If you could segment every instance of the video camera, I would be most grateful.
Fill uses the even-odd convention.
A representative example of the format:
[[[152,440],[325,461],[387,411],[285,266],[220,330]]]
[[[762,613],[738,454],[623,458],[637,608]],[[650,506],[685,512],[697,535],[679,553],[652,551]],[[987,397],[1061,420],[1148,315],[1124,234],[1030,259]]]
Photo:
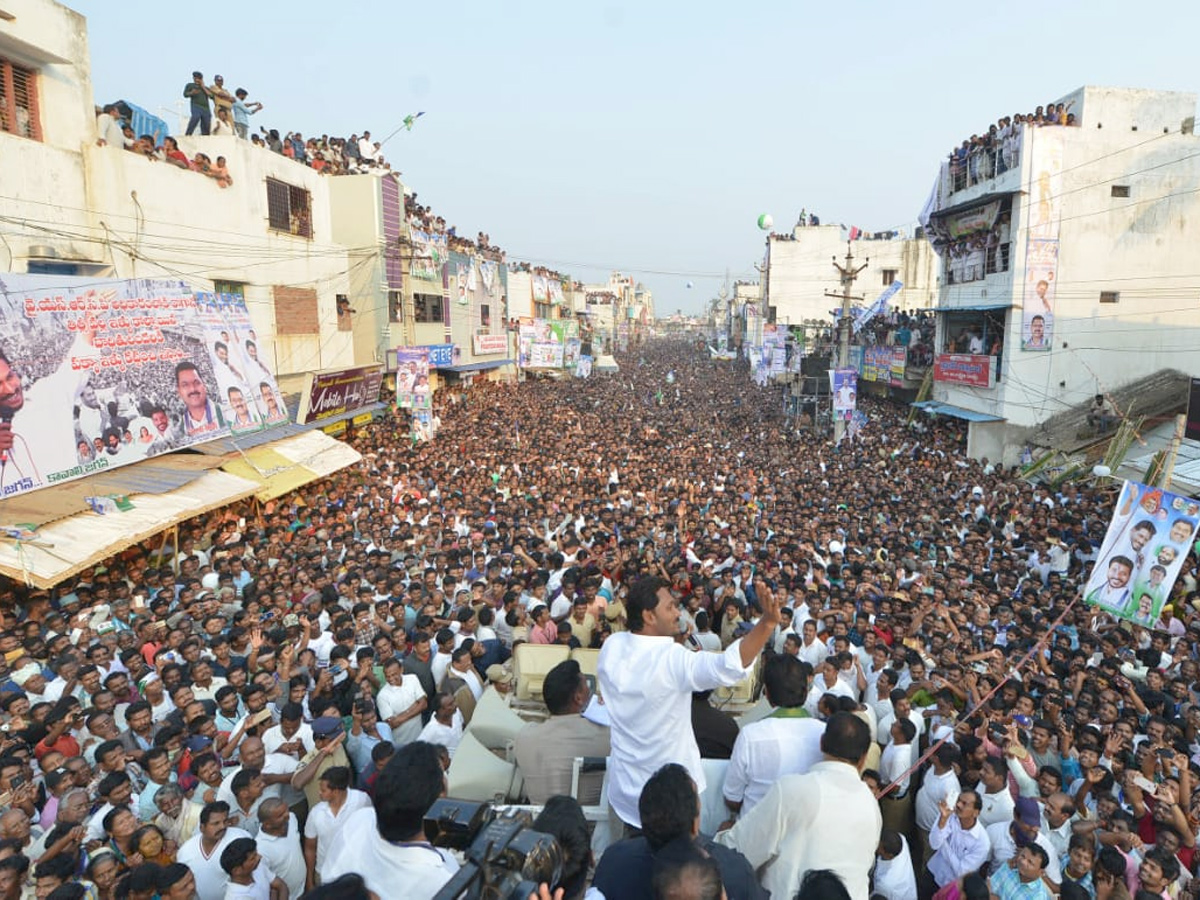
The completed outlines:
[[[466,858],[460,871],[434,896],[433,900],[527,900],[543,882],[554,888],[561,879],[563,856],[555,837],[532,830],[532,815],[523,811],[499,813],[488,803],[443,798],[434,803],[425,815],[424,829],[427,839],[435,846],[462,851]]]

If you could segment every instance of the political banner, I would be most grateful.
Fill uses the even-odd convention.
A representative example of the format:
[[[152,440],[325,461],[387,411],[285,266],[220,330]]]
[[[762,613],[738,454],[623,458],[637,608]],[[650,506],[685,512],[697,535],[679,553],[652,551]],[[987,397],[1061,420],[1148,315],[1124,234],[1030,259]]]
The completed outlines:
[[[567,368],[575,368],[581,355],[581,341],[577,338],[568,338],[564,345],[564,366]]]
[[[548,302],[549,296],[548,280],[546,276],[538,274],[534,274],[532,281],[532,289],[535,302],[544,303]]]
[[[217,383],[220,408],[234,435],[256,431],[288,420],[288,413],[274,375],[258,356],[257,337],[242,296],[223,293],[198,292],[194,295],[202,326],[210,339],[209,350]]]
[[[561,282],[554,278],[550,278],[547,285],[549,298],[551,305],[563,305],[564,297]]]
[[[1200,521],[1200,501],[1134,482],[1125,481],[1115,510],[1084,592],[1085,602],[1121,619],[1146,627],[1156,627],[1188,552],[1197,538],[1197,528]]]
[[[994,357],[980,355],[960,354],[940,354],[934,360],[934,380],[938,382],[960,384],[976,387],[991,388],[995,386]]]
[[[427,347],[402,347],[397,349],[396,395],[398,404],[401,408],[416,409],[429,409],[431,405],[431,391],[429,381],[429,351]]]
[[[296,421],[301,424],[310,424],[377,403],[383,378],[383,369],[380,364],[346,369],[312,373],[308,374]]]
[[[830,370],[831,391],[833,399],[833,410],[839,417],[846,418],[852,413],[856,406],[857,372],[849,367],[844,369]]]
[[[430,281],[436,280],[440,266],[435,260],[434,255],[436,246],[428,233],[418,229],[413,229],[410,236],[412,253],[410,265],[410,274],[414,278]]]
[[[560,343],[533,342],[530,347],[529,368],[562,368],[564,364],[564,345]]]
[[[272,374],[258,356],[258,340],[241,297],[233,295],[196,295],[182,281],[105,279],[17,274],[0,279],[0,488],[3,496],[11,496],[138,461],[164,452],[231,435],[231,426],[246,432],[284,421],[288,416]]]
[[[884,313],[891,298],[903,288],[903,283],[895,279],[880,295],[872,305],[864,309],[856,308],[852,311],[852,333],[857,334],[864,325],[875,317]]]
[[[481,260],[479,265],[485,293],[490,297],[496,297],[498,288],[498,265],[495,261],[487,260]]]
[[[575,368],[575,377],[580,378],[589,378],[592,372],[593,358],[589,355],[580,355]]]
[[[1059,240],[1037,240],[1031,238],[1027,243],[1025,272],[1026,276],[1023,295],[1021,344],[1022,350],[1047,351],[1052,347],[1059,244]]]

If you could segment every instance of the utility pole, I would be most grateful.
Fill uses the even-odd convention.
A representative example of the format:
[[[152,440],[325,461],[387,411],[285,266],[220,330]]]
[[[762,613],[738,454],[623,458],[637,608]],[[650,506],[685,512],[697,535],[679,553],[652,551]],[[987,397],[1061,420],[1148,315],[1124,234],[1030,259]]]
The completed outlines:
[[[848,366],[852,324],[850,314],[852,300],[862,301],[863,297],[856,297],[851,294],[852,286],[859,273],[865,269],[869,263],[869,257],[856,269],[853,264],[852,242],[848,241],[844,266],[839,264],[835,255],[832,264],[838,269],[842,288],[841,294],[826,291],[825,296],[841,300],[842,304],[839,325],[840,335],[837,368],[844,368]],[[844,434],[846,423],[842,418],[834,417],[834,440],[839,442]]]

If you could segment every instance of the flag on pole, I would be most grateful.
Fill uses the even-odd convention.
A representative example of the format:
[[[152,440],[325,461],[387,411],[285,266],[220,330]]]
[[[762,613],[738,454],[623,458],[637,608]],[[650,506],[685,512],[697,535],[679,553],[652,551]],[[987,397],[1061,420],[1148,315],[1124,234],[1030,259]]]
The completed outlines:
[[[896,280],[891,283],[872,305],[863,310],[858,310],[855,314],[853,320],[853,331],[856,335],[866,323],[876,316],[885,313],[889,301],[903,286],[902,281]]]
[[[411,131],[416,120],[417,119],[425,114],[423,110],[415,114],[410,114],[402,120],[402,124],[407,131]]]

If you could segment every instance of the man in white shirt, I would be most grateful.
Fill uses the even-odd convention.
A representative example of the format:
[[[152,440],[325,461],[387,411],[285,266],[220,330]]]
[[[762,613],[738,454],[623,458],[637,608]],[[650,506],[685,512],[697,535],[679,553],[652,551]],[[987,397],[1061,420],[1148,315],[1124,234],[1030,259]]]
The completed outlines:
[[[371,806],[371,799],[365,792],[350,788],[351,774],[348,767],[336,766],[328,769],[320,775],[319,788],[321,800],[308,816],[304,830],[304,856],[306,864],[308,884],[313,887],[317,884],[316,873],[320,871],[334,844],[339,830],[354,812]]]
[[[929,832],[937,823],[939,816],[939,805],[944,802],[952,808],[956,802],[961,787],[955,767],[961,762],[961,752],[955,744],[945,743],[938,747],[931,760],[932,766],[926,773],[915,800],[915,816],[922,852],[922,860],[927,862],[932,853],[929,844]]]
[[[306,889],[306,866],[300,842],[302,838],[296,817],[282,800],[271,798],[263,801],[258,812],[260,829],[256,839],[259,851],[270,869],[288,885],[288,897],[297,899]]]
[[[348,872],[361,874],[367,888],[381,897],[394,897],[401,885],[405,900],[431,900],[460,868],[449,852],[433,847],[425,837],[423,826],[424,818],[431,805],[445,792],[445,776],[437,749],[423,742],[416,742],[400,748],[379,775],[376,785],[376,806],[357,811],[347,820],[320,873],[322,881],[327,883]]]
[[[839,661],[837,657],[827,657],[817,668],[817,673],[805,703],[805,707],[811,716],[816,716],[818,711],[818,705],[822,697],[827,693],[840,697],[844,696],[856,700],[855,692],[839,677]]]
[[[716,840],[743,853],[754,868],[760,872],[761,885],[774,897],[788,898],[796,896],[803,874],[814,869],[830,869],[841,878],[852,900],[868,900],[870,873],[883,824],[878,803],[860,775],[871,743],[870,727],[851,713],[839,712],[829,719],[821,744],[823,759],[803,775],[784,775],[750,813],[742,817],[732,828],[717,835]],[[830,834],[830,822],[836,820],[839,838]]]
[[[229,879],[220,863],[222,851],[236,839],[250,837],[248,833],[240,829],[227,826],[230,806],[222,801],[216,801],[205,806],[200,815],[200,830],[178,850],[177,860],[191,869],[196,881],[196,895],[199,900],[223,900]]]
[[[816,671],[821,665],[829,654],[829,649],[824,642],[820,641],[817,636],[817,626],[814,620],[809,619],[802,625],[802,640],[798,656],[801,661],[809,663]]]
[[[982,806],[979,819],[986,829],[998,823],[1009,823],[1013,818],[1014,799],[1008,785],[1008,765],[999,757],[990,756],[983,762],[979,787],[984,791],[981,795]]]
[[[917,900],[918,894],[914,866],[908,843],[905,837],[896,831],[885,828],[882,833],[877,854],[877,858],[872,887],[872,895],[881,897],[885,900]]]
[[[379,718],[387,723],[392,732],[392,741],[397,748],[416,740],[422,729],[422,712],[428,707],[428,698],[417,675],[404,673],[402,661],[393,657],[384,662],[384,672],[386,683],[380,691],[376,699],[379,711]]]
[[[666,579],[647,576],[634,583],[625,602],[629,631],[616,633],[606,640],[600,652],[597,671],[601,692],[610,715],[612,752],[609,767],[609,799],[614,812],[627,826],[640,827],[638,799],[647,779],[664,763],[674,761],[685,765],[701,793],[706,783],[691,722],[692,693],[736,684],[747,676],[780,621],[779,604],[764,580],[756,586],[762,614],[750,632],[720,654],[692,652],[680,642],[685,636],[680,630],[681,608]]]
[[[825,730],[824,723],[810,716],[802,705],[807,693],[802,664],[793,656],[778,655],[768,658],[763,670],[764,694],[774,710],[767,718],[745,725],[738,734],[723,787],[724,801],[734,816],[747,814],[783,775],[803,774],[823,759],[820,742]]]
[[[959,796],[953,809],[944,801],[939,806],[939,818],[930,833],[930,845],[935,852],[928,862],[927,870],[939,889],[969,873],[977,871],[988,858],[990,843],[987,832],[977,819],[982,805],[979,795],[974,791],[963,791]]]
[[[287,887],[264,862],[253,838],[237,838],[229,843],[220,853],[220,866],[229,879],[224,892],[224,900],[269,900],[286,895]]]
[[[451,759],[462,739],[464,728],[464,717],[458,706],[454,695],[446,693],[437,693],[433,699],[434,715],[419,733],[418,741],[431,743],[445,747]]]

